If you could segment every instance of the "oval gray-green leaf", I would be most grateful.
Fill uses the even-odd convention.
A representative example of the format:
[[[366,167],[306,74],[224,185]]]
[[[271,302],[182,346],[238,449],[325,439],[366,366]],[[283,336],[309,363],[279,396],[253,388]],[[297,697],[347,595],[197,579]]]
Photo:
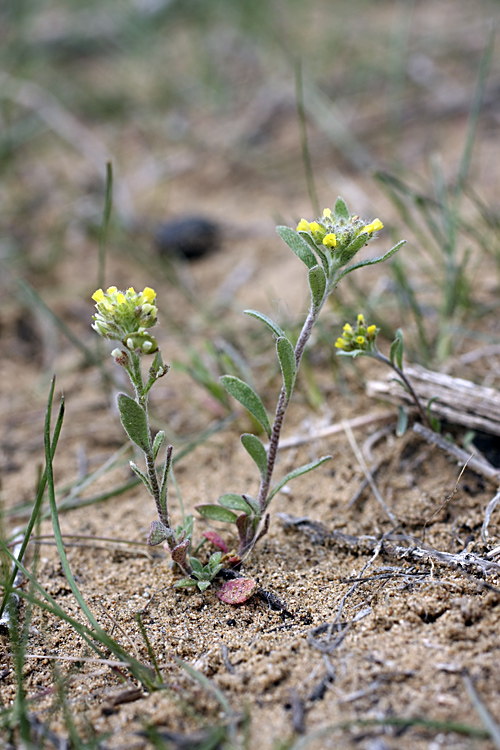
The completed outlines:
[[[269,437],[271,434],[271,428],[266,411],[259,397],[249,385],[235,376],[226,375],[221,377],[221,381],[225,389],[249,411],[257,420],[261,424]]]
[[[296,374],[296,362],[294,349],[290,341],[286,337],[282,337],[277,340],[276,344],[277,352],[282,372],[284,385],[286,390],[287,400],[290,400],[295,382]]]
[[[196,505],[196,510],[204,517],[210,520],[231,523],[236,523],[237,515],[230,510],[219,505],[212,504]]]
[[[240,494],[234,493],[225,493],[218,498],[218,503],[226,508],[243,512],[251,515],[252,509],[250,506],[243,498]]]
[[[309,472],[313,470],[332,458],[332,456],[328,455],[315,461],[298,468],[288,473],[273,489],[269,496],[267,504],[288,481]]]
[[[124,394],[120,393],[117,399],[121,422],[130,440],[139,446],[144,452],[148,452],[150,447],[150,436],[146,414],[142,408],[135,400]]]
[[[256,464],[262,477],[266,475],[267,469],[267,452],[264,446],[257,436],[246,432],[245,434],[241,435],[240,439],[244,447]]]
[[[308,278],[311,295],[312,303],[314,307],[318,307],[323,299],[326,287],[326,276],[322,266],[317,265],[308,271]]]
[[[334,209],[335,219],[338,221],[342,219],[349,219],[350,217],[349,212],[343,198],[339,196],[336,201]]]
[[[277,232],[279,235],[296,255],[310,268],[314,267],[317,263],[316,257],[305,241],[297,232],[290,228],[285,226],[277,226]]]
[[[272,319],[260,312],[255,310],[250,309],[244,311],[244,313],[262,321],[268,326],[277,337],[285,336],[284,332]]]

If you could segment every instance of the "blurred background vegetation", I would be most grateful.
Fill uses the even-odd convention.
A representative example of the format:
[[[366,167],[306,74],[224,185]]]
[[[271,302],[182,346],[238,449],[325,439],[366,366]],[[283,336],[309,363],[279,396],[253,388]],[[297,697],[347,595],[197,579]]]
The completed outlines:
[[[71,286],[75,318],[76,299],[86,299],[98,282],[98,237],[102,220],[107,159],[114,168],[114,205],[107,246],[114,277],[104,281],[128,284],[131,270],[145,280],[158,270],[153,238],[160,222],[185,214],[208,216],[241,236],[272,237],[275,220],[290,224],[343,195],[351,209],[370,217],[380,214],[394,240],[406,235],[412,246],[367,293],[354,287],[342,294],[338,319],[354,314],[361,304],[390,337],[397,323],[407,326],[409,353],[421,362],[444,361],[466,337],[497,342],[496,335],[469,323],[495,308],[500,256],[497,237],[499,70],[494,34],[500,6],[494,1],[403,2],[264,0],[127,0],[108,2],[6,0],[0,10],[0,161],[2,168],[0,257],[4,331],[12,331],[12,292],[19,299],[18,277],[23,277],[57,307]],[[485,258],[494,274],[480,281]],[[315,184],[306,175],[309,162]]]

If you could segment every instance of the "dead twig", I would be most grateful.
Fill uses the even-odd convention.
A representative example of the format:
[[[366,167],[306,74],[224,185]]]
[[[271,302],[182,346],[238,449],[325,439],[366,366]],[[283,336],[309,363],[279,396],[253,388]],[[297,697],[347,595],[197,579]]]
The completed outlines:
[[[493,482],[498,485],[500,478],[500,471],[484,460],[480,460],[471,456],[471,454],[448,441],[442,436],[425,427],[419,423],[413,424],[413,431],[423,437],[427,442],[435,445],[450,455],[457,459],[458,463],[463,464],[467,463],[468,467],[488,480]]]
[[[345,430],[344,424],[347,423],[352,430],[383,422],[396,422],[396,415],[394,411],[385,411],[374,414],[365,415],[331,425],[327,427],[321,428],[308,435],[298,435],[280,440],[279,450],[291,448],[323,438],[344,432]]]
[[[373,477],[368,468],[355,439],[349,422],[343,420],[342,424],[350,445],[356,458],[375,497],[395,528],[398,524],[398,521],[383,499],[374,481]]]
[[[500,488],[497,493],[489,503],[486,509],[484,521],[481,530],[481,537],[483,542],[487,542],[488,538],[488,527],[492,514],[500,501]]]

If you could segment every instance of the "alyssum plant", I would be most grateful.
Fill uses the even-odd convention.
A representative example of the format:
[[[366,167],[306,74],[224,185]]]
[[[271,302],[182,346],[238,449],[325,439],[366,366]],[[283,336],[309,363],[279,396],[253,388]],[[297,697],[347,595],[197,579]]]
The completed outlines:
[[[325,209],[321,218],[311,222],[302,219],[295,230],[281,225],[276,231],[307,268],[311,302],[309,311],[295,346],[279,326],[267,316],[255,310],[244,311],[264,323],[274,336],[283,381],[272,423],[259,395],[247,384],[236,376],[227,375],[220,378],[224,388],[250,412],[263,428],[269,440],[268,448],[255,434],[244,433],[241,437],[242,445],[254,461],[260,476],[260,488],[256,499],[247,494],[226,493],[219,496],[217,504],[200,505],[196,509],[207,519],[234,524],[239,537],[238,555],[229,555],[224,541],[216,533],[204,532],[222,550],[214,553],[206,566],[190,554],[193,526],[192,516],[176,529],[172,526],[168,509],[167,485],[172,459],[172,446],[168,446],[161,468],[157,470],[156,463],[165,435],[161,430],[153,439],[148,421],[148,394],[153,384],[169,370],[162,360],[157,341],[149,331],[157,323],[156,293],[150,287],[137,294],[132,287],[123,293],[113,287],[95,292],[93,296],[97,310],[92,327],[99,335],[121,343],[112,352],[115,362],[126,370],[134,389],[135,397],[119,394],[118,405],[122,424],[129,437],[144,453],[146,468],[145,472],[131,461],[131,466],[155,501],[158,519],[152,522],[148,540],[149,545],[164,543],[172,558],[186,577],[177,582],[177,586],[196,586],[203,591],[224,565],[239,563],[267,531],[269,524],[269,505],[276,493],[290,480],[314,469],[328,460],[329,456],[295,469],[272,485],[273,474],[284,419],[293,391],[303,352],[322,308],[340,280],[357,269],[387,260],[403,246],[403,240],[382,256],[353,263],[355,255],[384,227],[379,219],[366,223],[356,215],[350,215],[343,199],[338,197],[333,211]],[[146,355],[155,355],[146,380],[143,376],[142,359]]]

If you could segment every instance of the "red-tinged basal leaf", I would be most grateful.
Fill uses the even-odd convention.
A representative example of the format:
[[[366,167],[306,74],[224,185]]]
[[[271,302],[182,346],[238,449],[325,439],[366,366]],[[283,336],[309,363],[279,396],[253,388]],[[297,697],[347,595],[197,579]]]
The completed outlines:
[[[254,595],[258,587],[256,579],[251,578],[238,578],[225,582],[217,593],[218,598],[225,603],[234,605],[244,603]]]
[[[210,541],[219,549],[225,554],[228,554],[228,549],[224,541],[221,536],[214,531],[210,530],[206,530],[201,534]]]
[[[186,563],[186,558],[190,543],[190,539],[186,539],[176,546],[171,552],[171,556],[173,561],[183,567],[185,567]]]

